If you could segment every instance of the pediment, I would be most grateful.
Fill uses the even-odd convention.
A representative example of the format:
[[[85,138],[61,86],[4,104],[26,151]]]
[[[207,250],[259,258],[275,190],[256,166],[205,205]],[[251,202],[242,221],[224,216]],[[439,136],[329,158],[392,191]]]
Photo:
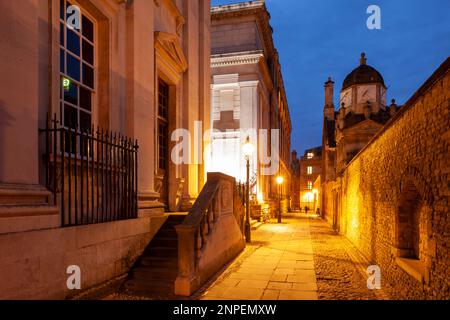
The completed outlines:
[[[157,31],[155,34],[155,48],[158,54],[160,54],[164,60],[170,64],[173,67],[180,73],[182,73],[186,71],[188,67],[188,64],[183,52],[181,45],[177,36],[173,34],[162,32]]]
[[[348,131],[372,131],[372,130],[376,131],[380,129],[383,125],[374,121],[370,119],[366,119],[366,120],[359,122],[343,130]]]

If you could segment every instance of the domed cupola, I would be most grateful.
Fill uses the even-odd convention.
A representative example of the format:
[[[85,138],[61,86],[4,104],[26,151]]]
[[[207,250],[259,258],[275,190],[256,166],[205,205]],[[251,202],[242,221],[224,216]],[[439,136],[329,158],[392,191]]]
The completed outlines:
[[[379,83],[385,86],[383,77],[376,69],[366,64],[366,60],[365,53],[361,53],[360,65],[356,68],[349,74],[347,76],[344,81],[342,87],[342,91],[353,85],[358,84],[362,84]]]
[[[386,103],[386,87],[382,75],[374,68],[366,64],[366,54],[362,52],[360,60],[360,65],[349,74],[344,80],[340,97],[340,107],[344,109],[344,116],[350,112],[354,114],[364,114],[369,115],[372,113],[377,113],[380,109],[384,110]]]

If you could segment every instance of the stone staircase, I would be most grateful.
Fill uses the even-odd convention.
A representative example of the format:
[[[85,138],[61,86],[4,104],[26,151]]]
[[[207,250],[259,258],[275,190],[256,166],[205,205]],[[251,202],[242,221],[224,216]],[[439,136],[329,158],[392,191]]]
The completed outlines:
[[[146,248],[141,256],[136,262],[130,271],[127,279],[123,284],[120,291],[124,294],[155,299],[169,299],[178,298],[174,293],[174,283],[178,273],[178,240],[175,226],[181,224],[188,213],[184,214],[178,214],[170,215],[166,221]]]

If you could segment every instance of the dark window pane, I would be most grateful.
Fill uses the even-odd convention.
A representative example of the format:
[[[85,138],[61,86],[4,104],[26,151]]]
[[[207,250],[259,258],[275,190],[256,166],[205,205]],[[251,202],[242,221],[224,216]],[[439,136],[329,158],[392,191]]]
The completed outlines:
[[[72,7],[72,3],[68,1],[66,1],[66,13],[67,11],[67,7],[68,9],[71,5]]]
[[[77,127],[78,119],[77,109],[67,105],[65,105],[64,110],[64,126],[70,128],[74,129]]]
[[[80,107],[86,110],[91,110],[92,104],[91,91],[81,87],[80,90]]]
[[[67,54],[67,75],[78,81],[80,81],[80,61],[71,55],[69,54]]]
[[[75,84],[71,83],[68,90],[64,90],[64,99],[65,101],[75,105],[78,105],[78,88]]]
[[[65,55],[64,50],[60,50],[60,71],[61,73],[65,73]]]
[[[64,26],[61,22],[60,24],[60,45],[65,46],[64,35]]]
[[[68,28],[67,29],[67,49],[78,56],[80,56],[80,37],[73,31]]]
[[[84,84],[92,88],[94,88],[94,75],[93,68],[83,63],[83,84]]]
[[[159,81],[158,92],[158,112],[159,116],[165,119],[167,119],[168,115],[168,101],[169,89],[168,85],[161,80]]]
[[[91,126],[91,115],[87,113],[80,111],[80,128],[82,132],[87,132],[90,130]]]
[[[60,17],[63,21],[65,18],[65,11],[64,0],[60,0]]]
[[[83,40],[83,50],[82,48],[83,55],[82,59],[87,62],[93,65],[94,63],[94,49],[92,45],[90,44],[85,40]]]
[[[158,128],[158,144],[159,156],[158,154],[159,162],[159,169],[164,170],[166,169],[167,161],[167,127],[164,123],[159,123]]]
[[[82,19],[82,32],[84,37],[85,37],[92,42],[94,42],[94,26],[92,22],[86,17],[83,14]]]

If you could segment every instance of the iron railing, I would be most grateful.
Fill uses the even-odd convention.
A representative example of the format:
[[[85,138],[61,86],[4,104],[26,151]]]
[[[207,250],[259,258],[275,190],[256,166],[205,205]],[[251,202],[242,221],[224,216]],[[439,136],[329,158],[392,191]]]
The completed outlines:
[[[100,223],[137,218],[137,174],[138,166],[137,159],[138,145],[136,141],[119,134],[97,128],[95,132],[93,125],[90,129],[70,128],[62,126],[55,115],[53,119],[48,117],[46,128],[40,130],[45,136],[45,176],[47,188],[52,192],[54,205],[60,206],[61,212],[61,223],[63,227]]]

